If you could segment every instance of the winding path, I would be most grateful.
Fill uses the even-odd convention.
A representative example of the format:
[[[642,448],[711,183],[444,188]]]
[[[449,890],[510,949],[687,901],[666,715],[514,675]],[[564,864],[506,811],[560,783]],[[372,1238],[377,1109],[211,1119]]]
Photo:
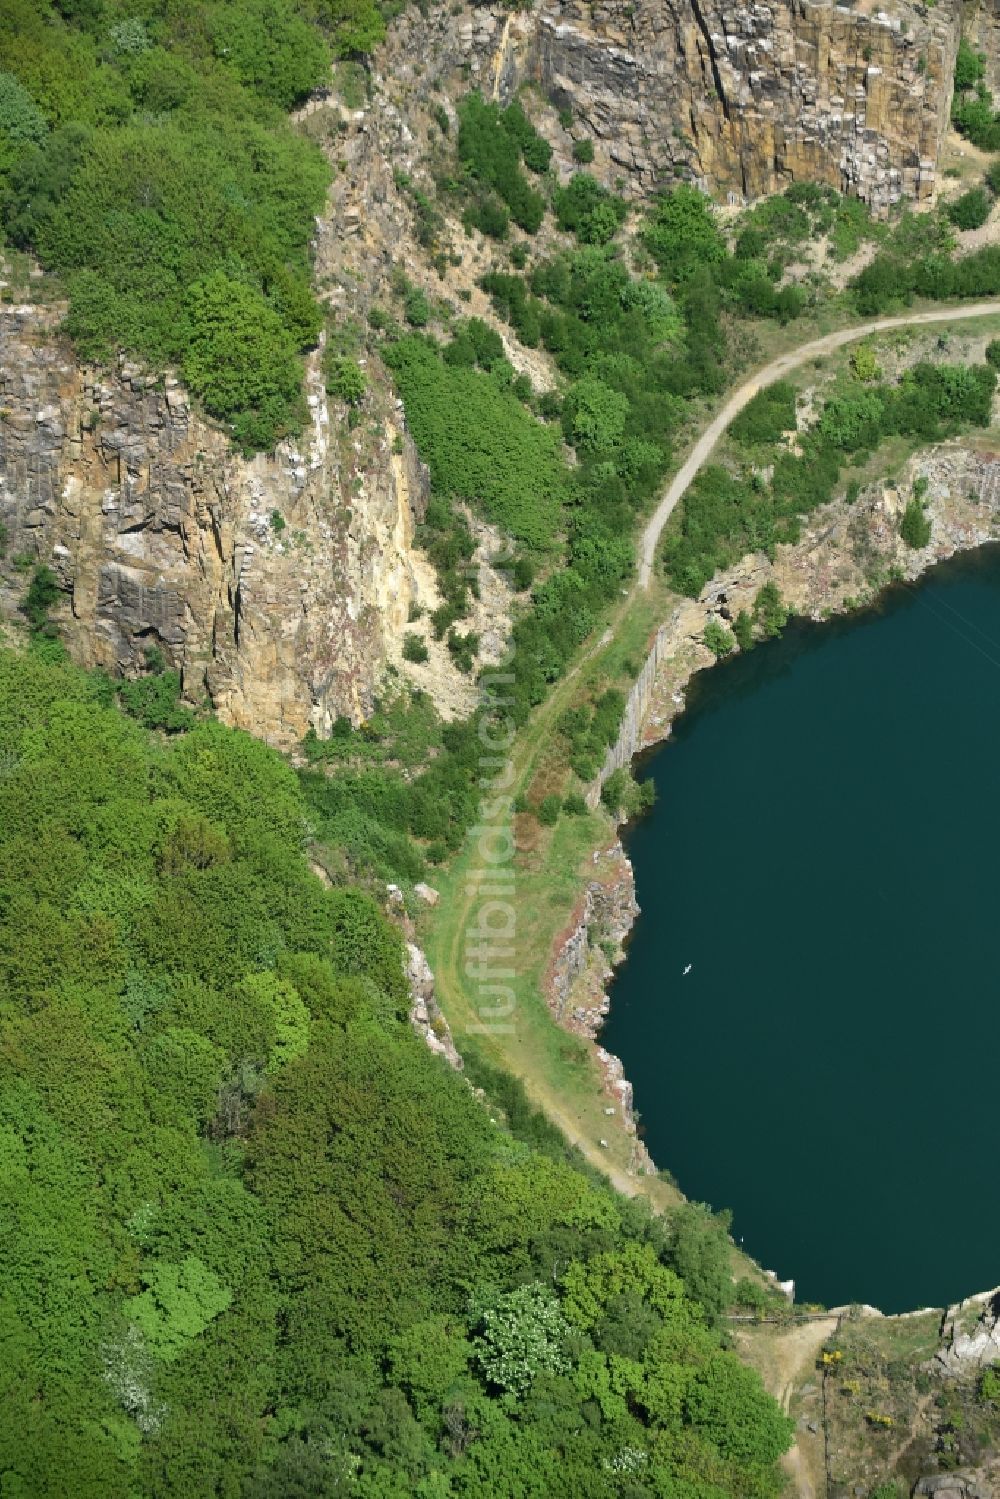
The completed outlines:
[[[518,735],[511,753],[512,789],[526,789],[561,713],[572,703],[579,674],[618,631],[643,590],[648,589],[655,552],[665,522],[735,416],[758,391],[809,360],[877,332],[915,325],[955,322],[1000,314],[1000,300],[872,321],[820,337],[789,352],[760,369],[730,397],[702,433],[679,471],[670,483],[642,535],[639,575],[619,602],[600,637],[581,651],[571,668],[553,687]],[[472,840],[468,840],[442,883],[443,900],[424,934],[424,944],[436,978],[439,1000],[458,1038],[479,1021],[463,971],[464,940],[478,891],[472,864]],[[498,1039],[491,1056],[523,1081],[533,1101],[548,1115],[594,1167],[608,1176],[619,1190],[630,1195],[652,1195],[662,1177],[634,1177],[613,1162],[598,1143],[598,1129],[585,1127],[567,1106],[559,1086],[528,1048],[508,1047]]]
[[[921,313],[885,318],[839,330],[802,345],[764,366],[732,394],[700,436],[683,465],[670,483],[641,536],[638,584],[641,589],[648,589],[657,545],[666,521],[698,473],[710,457],[716,445],[734,418],[761,389],[771,385],[812,359],[832,352],[847,344],[875,334],[899,328],[961,321],[1000,314],[1000,299],[956,308],[951,306]]]

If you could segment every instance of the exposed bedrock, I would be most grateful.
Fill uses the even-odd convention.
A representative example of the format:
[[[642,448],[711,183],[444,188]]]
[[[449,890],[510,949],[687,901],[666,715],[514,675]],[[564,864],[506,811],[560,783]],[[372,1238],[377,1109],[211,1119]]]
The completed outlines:
[[[961,28],[961,10],[955,0],[932,7],[902,3],[885,12],[868,3],[852,7],[814,0],[778,0],[773,4],[732,5],[715,0],[598,0],[549,3],[506,22],[489,7],[476,12],[462,32],[485,90],[506,98],[523,81],[535,81],[598,145],[597,164],[609,177],[621,174],[635,192],[646,192],[683,171],[719,195],[741,201],[782,189],[794,181],[817,180],[861,197],[880,213],[902,197],[922,199],[933,191],[938,150],[948,121],[953,70]]]
[[[55,316],[32,306],[0,313],[0,518],[7,532],[0,572],[0,596],[6,616],[15,614],[32,562],[52,566],[65,593],[53,615],[75,660],[118,674],[141,669],[145,650],[155,645],[182,674],[185,695],[196,700],[207,694],[220,717],[287,748],[313,726],[324,735],[338,714],[364,717],[419,586],[412,550],[413,527],[426,503],[428,482],[394,404],[386,397],[378,429],[354,433],[331,416],[322,383],[314,369],[308,379],[310,422],[301,440],[248,462],[233,453],[223,433],[197,416],[177,382],[157,380],[125,362],[111,375],[82,369],[54,330]]]

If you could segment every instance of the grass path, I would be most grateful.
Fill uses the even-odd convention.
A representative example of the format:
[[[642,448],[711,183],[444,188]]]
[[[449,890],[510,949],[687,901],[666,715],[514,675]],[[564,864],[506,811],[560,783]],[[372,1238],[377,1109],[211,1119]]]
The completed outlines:
[[[588,850],[606,841],[610,826],[602,811],[585,819],[562,818],[534,860],[517,859],[518,1007],[512,1033],[476,1037],[476,1045],[493,1061],[519,1076],[531,1096],[593,1165],[605,1172],[622,1192],[646,1194],[658,1207],[677,1200],[678,1193],[662,1178],[630,1175],[631,1142],[618,1119],[608,1120],[595,1061],[581,1044],[555,1026],[542,997],[542,981],[556,935],[563,929],[582,886]],[[600,638],[588,645],[520,732],[512,750],[512,794],[527,789],[551,753],[556,723],[575,700],[583,673],[612,650],[624,633],[646,641],[667,607],[668,592],[652,578],[655,553],[666,521],[734,418],[758,391],[808,362],[873,334],[911,327],[962,322],[1000,314],[1000,299],[958,307],[949,307],[868,321],[814,338],[765,364],[730,396],[695,441],[685,461],[670,482],[641,536],[638,577],[609,617]],[[422,918],[421,935],[436,981],[436,993],[461,1050],[463,1035],[474,1034],[478,1018],[464,973],[465,938],[478,900],[474,843],[471,839],[440,878],[441,904]]]

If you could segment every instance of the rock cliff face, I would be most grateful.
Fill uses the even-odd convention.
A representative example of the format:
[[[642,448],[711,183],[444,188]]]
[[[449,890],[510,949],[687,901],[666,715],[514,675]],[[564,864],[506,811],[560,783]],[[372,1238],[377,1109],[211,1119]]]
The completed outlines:
[[[902,197],[925,198],[933,191],[937,151],[947,122],[962,15],[955,0],[931,8],[907,3],[894,7],[891,16],[870,2],[849,6],[826,0],[776,0],[772,3],[731,4],[723,0],[563,0],[546,3],[505,23],[489,9],[480,13],[464,32],[484,87],[505,97],[523,80],[535,81],[560,107],[568,107],[598,145],[597,164],[609,175],[621,174],[636,192],[646,192],[681,172],[738,201],[783,189],[792,181],[817,180],[858,195],[880,212]]]
[[[341,712],[359,720],[368,710],[387,661],[398,661],[410,605],[437,603],[431,570],[412,548],[413,525],[426,502],[427,482],[385,380],[374,371],[367,419],[352,431],[327,400],[314,358],[308,384],[311,424],[301,441],[248,463],[232,453],[222,433],[195,413],[181,388],[124,363],[110,375],[80,368],[59,336],[51,309],[0,308],[0,517],[8,538],[0,569],[0,609],[10,617],[26,588],[18,557],[53,566],[66,596],[55,617],[76,660],[127,673],[141,668],[144,650],[154,643],[182,674],[186,696],[209,699],[220,717],[288,748],[311,726],[323,735]],[[540,0],[536,9],[511,13],[496,7],[409,9],[395,28],[373,81],[370,108],[349,115],[319,99],[302,112],[302,126],[328,127],[324,145],[339,166],[327,214],[316,226],[317,281],[335,313],[357,318],[397,266],[416,261],[410,217],[394,176],[418,150],[413,126],[434,92],[447,102],[476,82],[491,96],[507,98],[521,82],[536,82],[551,102],[572,110],[572,136],[595,139],[597,171],[637,197],[681,174],[742,199],[809,178],[857,192],[880,211],[899,197],[930,193],[960,26],[957,0],[884,13],[804,0],[734,6],[719,0]],[[571,170],[570,136],[549,108],[544,119],[562,172]],[[444,711],[467,710],[441,661],[442,690],[427,682]],[[489,316],[470,263],[463,271],[468,310]]]
[[[950,1377],[958,1377],[971,1370],[976,1371],[993,1365],[1000,1361],[1000,1288],[970,1298],[947,1309],[943,1322],[942,1343],[931,1366],[935,1372],[941,1372]]]
[[[27,583],[16,559],[44,562],[56,571],[67,598],[53,613],[75,660],[119,673],[141,668],[144,650],[154,644],[182,674],[185,695],[197,699],[207,694],[220,717],[287,748],[313,725],[322,735],[339,713],[364,716],[385,663],[402,636],[410,603],[422,586],[411,550],[413,524],[426,502],[427,478],[402,427],[402,415],[385,396],[376,437],[370,427],[352,432],[331,411],[315,367],[309,377],[310,426],[300,442],[249,462],[234,455],[223,434],[194,413],[182,389],[123,363],[112,376],[80,369],[56,333],[53,312],[19,306],[0,313],[0,518],[7,531],[6,554],[0,567],[0,605],[12,616]]]

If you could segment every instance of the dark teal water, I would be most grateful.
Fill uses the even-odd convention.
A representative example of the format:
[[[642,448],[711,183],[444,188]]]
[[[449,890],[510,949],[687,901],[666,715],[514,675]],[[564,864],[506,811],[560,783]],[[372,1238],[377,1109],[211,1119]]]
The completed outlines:
[[[868,1301],[888,1312],[941,1304],[1000,1283],[1000,880],[1000,548],[989,548],[937,568],[921,586],[893,591],[880,612],[822,625],[796,625],[781,640],[700,675],[672,739],[648,756],[639,773],[657,783],[657,807],[627,836],[641,911],[601,1042],[624,1059],[653,1159],[672,1170],[687,1196],[733,1210],[733,1234],[763,1264],[796,1281],[800,1300]]]

